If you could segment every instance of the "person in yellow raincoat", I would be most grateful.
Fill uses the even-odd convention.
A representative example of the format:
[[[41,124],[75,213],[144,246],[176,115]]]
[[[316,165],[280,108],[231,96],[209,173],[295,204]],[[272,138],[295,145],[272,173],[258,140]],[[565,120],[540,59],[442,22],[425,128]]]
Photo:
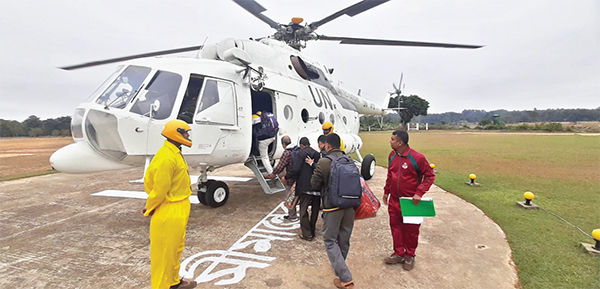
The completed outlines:
[[[333,133],[334,128],[332,123],[328,121],[322,125],[323,135],[328,135],[332,133]],[[343,140],[340,138],[341,143],[341,147],[340,149],[344,152],[346,152]]]
[[[145,191],[149,195],[146,204],[142,211],[145,217],[152,216],[150,227],[151,271],[151,281],[153,289],[167,289],[171,288],[186,289],[196,287],[197,283],[179,278],[180,260],[185,244],[186,227],[189,218],[190,208],[191,183],[188,171],[188,166],[181,153],[181,144],[189,147],[193,144],[189,138],[190,126],[182,120],[171,120],[164,127],[162,134],[167,139],[154,157],[147,170],[144,179]]]

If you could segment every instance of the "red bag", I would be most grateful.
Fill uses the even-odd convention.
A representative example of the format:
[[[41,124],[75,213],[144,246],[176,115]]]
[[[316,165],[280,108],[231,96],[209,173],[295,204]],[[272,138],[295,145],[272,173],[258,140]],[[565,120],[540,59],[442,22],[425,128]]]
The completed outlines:
[[[373,217],[375,217],[377,212],[381,205],[379,201],[370,189],[364,179],[361,176],[361,185],[362,189],[361,204],[355,208],[355,220]]]

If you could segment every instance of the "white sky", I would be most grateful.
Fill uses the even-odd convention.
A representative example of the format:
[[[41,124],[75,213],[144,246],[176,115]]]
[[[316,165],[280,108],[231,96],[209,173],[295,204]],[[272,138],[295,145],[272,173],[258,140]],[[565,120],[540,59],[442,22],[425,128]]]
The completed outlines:
[[[416,94],[430,102],[430,113],[476,109],[492,110],[496,109],[523,110],[555,108],[595,108],[600,106],[600,0],[433,0],[429,1],[393,0],[354,17],[343,16],[320,27],[316,32],[324,35],[486,45],[479,50],[345,45],[324,41],[310,42],[305,52],[329,67],[335,68],[334,77],[346,89],[355,92],[360,88],[363,96],[380,104],[404,71],[404,94]],[[69,115],[118,65],[114,64],[65,72],[56,67],[116,57],[201,44],[207,36],[209,42],[216,42],[227,37],[242,38],[267,36],[275,31],[231,1],[198,0],[142,1],[91,0],[87,1],[63,0],[0,0],[0,118],[22,121],[30,115],[36,115],[43,119]],[[294,16],[300,16],[310,23],[357,2],[353,0],[324,1],[258,0],[267,10],[264,14],[276,21],[286,23]]]

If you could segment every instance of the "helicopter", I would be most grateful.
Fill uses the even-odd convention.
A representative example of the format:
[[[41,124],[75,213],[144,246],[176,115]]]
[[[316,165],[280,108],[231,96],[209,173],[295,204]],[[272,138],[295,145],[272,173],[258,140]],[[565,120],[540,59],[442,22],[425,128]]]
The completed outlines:
[[[341,88],[331,81],[332,69],[302,52],[308,41],[337,41],[342,44],[408,46],[476,49],[483,46],[330,36],[314,33],[317,28],[344,15],[355,16],[390,0],[364,0],[334,13],[318,21],[302,24],[304,20],[296,16],[287,24],[277,23],[263,14],[267,10],[254,0],[232,0],[238,5],[277,31],[273,35],[254,39],[241,39],[225,38],[219,42],[90,62],[60,68],[70,70],[126,61],[81,104],[77,107],[73,115],[71,126],[74,143],[59,149],[50,158],[52,168],[67,173],[85,173],[126,168],[143,165],[147,168],[153,156],[163,144],[162,129],[168,120],[179,119],[186,121],[192,129],[192,147],[182,149],[182,153],[189,166],[199,170],[197,195],[201,204],[219,208],[227,202],[230,193],[226,182],[209,179],[208,173],[217,168],[232,164],[243,163],[254,172],[265,193],[275,193],[285,189],[279,178],[267,180],[263,177],[261,165],[253,150],[252,115],[259,111],[270,112],[277,118],[279,125],[277,140],[286,135],[296,142],[302,137],[307,137],[314,144],[321,133],[321,125],[328,121],[334,124],[335,131],[342,139],[346,153],[356,153],[363,177],[368,180],[373,176],[376,162],[373,155],[361,156],[362,141],[358,134],[360,115],[385,115],[389,96],[381,106]],[[284,150],[278,140],[268,148],[272,160],[278,159]],[[163,58],[158,56],[189,51],[198,51],[195,58]]]

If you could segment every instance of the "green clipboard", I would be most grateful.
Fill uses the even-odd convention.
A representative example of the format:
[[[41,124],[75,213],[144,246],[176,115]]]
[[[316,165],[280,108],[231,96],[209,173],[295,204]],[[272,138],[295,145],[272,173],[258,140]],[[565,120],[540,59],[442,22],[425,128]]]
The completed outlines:
[[[414,205],[411,198],[403,197],[399,199],[402,213],[402,216],[411,217],[432,217],[436,216],[436,215],[432,198],[422,198],[419,205]]]

